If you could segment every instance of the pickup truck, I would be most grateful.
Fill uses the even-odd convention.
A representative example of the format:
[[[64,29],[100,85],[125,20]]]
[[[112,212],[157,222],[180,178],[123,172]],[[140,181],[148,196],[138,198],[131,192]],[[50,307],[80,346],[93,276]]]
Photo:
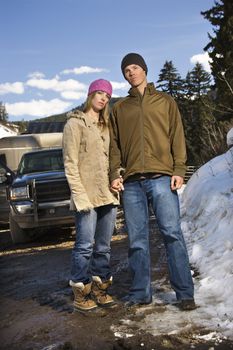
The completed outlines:
[[[7,186],[6,193],[8,202],[10,206],[9,221],[11,236],[14,243],[20,243],[32,240],[38,233],[49,228],[57,226],[74,226],[74,217],[69,208],[70,202],[70,191],[68,183],[65,176],[62,153],[62,148],[53,148],[24,153],[22,157],[16,173],[3,164],[0,167],[0,186]]]

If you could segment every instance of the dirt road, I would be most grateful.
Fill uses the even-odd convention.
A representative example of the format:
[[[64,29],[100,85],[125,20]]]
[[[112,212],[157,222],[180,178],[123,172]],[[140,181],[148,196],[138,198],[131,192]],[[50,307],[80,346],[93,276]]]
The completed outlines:
[[[153,313],[162,314],[167,306],[154,303],[150,307],[139,310],[126,310],[120,305],[112,309],[102,310],[87,316],[73,311],[72,304],[72,293],[68,285],[71,251],[74,240],[74,231],[67,229],[52,230],[45,236],[40,238],[35,242],[15,246],[11,242],[9,230],[5,229],[0,231],[0,240],[1,252],[0,256],[1,282],[1,290],[0,301],[1,305],[0,328],[0,350],[55,350],[60,349],[91,350],[95,349],[108,350],[134,349],[159,350],[172,349],[185,350],[189,349],[206,350],[214,350],[233,349],[233,344],[225,339],[217,344],[215,340],[209,341],[194,337],[204,331],[194,327],[175,335],[164,334],[155,336],[138,326],[145,316]],[[112,238],[112,268],[114,281],[111,292],[118,300],[125,294],[128,289],[130,282],[127,259],[127,239],[123,225],[122,217],[120,214],[117,225],[119,233]],[[152,274],[154,280],[163,280],[167,286],[167,271],[165,254],[159,233],[155,228],[155,220],[151,217],[151,254],[154,268]]]

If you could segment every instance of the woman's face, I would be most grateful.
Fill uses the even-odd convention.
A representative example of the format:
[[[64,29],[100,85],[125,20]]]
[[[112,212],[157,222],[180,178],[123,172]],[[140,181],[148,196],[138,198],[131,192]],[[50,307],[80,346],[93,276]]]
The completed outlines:
[[[92,99],[91,103],[93,110],[97,111],[98,112],[102,110],[106,105],[109,101],[110,100],[110,96],[106,93],[102,91],[97,91],[94,95]]]

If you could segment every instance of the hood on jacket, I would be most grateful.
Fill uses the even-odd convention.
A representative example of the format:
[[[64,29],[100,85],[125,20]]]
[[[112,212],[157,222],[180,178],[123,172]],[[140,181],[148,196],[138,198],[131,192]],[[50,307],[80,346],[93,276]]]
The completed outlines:
[[[75,110],[74,110],[70,112],[67,113],[67,121],[72,118],[75,118],[80,119],[84,121],[85,121],[85,114],[84,112],[77,109]]]

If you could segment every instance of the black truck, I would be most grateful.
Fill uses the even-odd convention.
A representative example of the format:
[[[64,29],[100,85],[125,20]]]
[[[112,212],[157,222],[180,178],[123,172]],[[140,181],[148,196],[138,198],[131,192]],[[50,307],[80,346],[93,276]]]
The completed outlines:
[[[31,240],[40,232],[52,227],[59,226],[74,226],[74,217],[72,213],[69,209],[70,201],[70,191],[68,183],[65,176],[62,152],[62,148],[53,148],[24,153],[22,157],[16,173],[3,164],[0,165],[0,186],[6,186],[6,195],[10,206],[9,221],[11,236],[14,243],[19,243]]]

